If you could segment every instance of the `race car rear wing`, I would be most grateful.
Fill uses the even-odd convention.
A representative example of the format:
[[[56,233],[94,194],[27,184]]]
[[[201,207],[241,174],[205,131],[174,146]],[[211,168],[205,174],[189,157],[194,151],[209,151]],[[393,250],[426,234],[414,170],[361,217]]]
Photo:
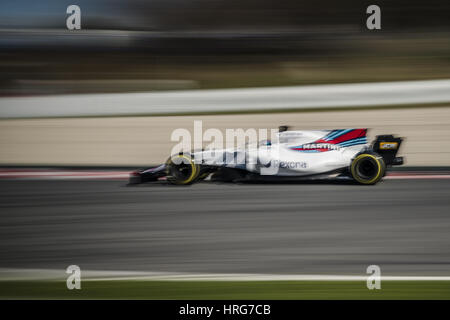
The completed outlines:
[[[377,153],[382,156],[384,161],[386,165],[402,165],[404,162],[404,158],[396,156],[401,144],[403,139],[399,137],[395,137],[392,135],[378,135],[374,141],[373,140],[372,147],[373,151]]]

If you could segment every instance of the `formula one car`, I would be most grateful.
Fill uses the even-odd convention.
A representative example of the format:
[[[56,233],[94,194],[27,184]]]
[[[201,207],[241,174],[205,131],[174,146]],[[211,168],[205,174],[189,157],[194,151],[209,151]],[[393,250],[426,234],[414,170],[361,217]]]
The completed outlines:
[[[371,144],[367,143],[367,129],[350,129],[289,131],[287,126],[281,126],[277,134],[276,141],[263,141],[253,146],[248,145],[244,148],[207,150],[173,155],[162,165],[133,172],[130,176],[129,184],[134,184],[166,179],[170,184],[187,185],[203,180],[209,176],[213,181],[232,182],[261,181],[276,181],[321,178],[327,177],[342,178],[366,185],[373,185],[380,181],[389,167],[403,164],[403,157],[396,156],[403,139],[392,135],[379,135]]]

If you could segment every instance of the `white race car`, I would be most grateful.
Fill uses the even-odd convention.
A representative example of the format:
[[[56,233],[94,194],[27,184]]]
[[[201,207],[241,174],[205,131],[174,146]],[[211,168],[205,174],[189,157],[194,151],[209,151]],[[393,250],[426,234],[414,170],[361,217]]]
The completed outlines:
[[[203,180],[209,176],[213,181],[234,182],[257,181],[278,181],[337,177],[347,179],[351,179],[358,183],[369,185],[375,184],[382,179],[388,167],[403,164],[403,157],[396,156],[403,139],[389,135],[380,135],[371,143],[367,143],[367,129],[346,129],[324,130],[290,131],[286,126],[281,126],[275,141],[263,141],[253,146],[247,144],[244,148],[204,150],[195,152],[172,155],[165,163],[159,166],[135,171],[130,175],[130,184],[142,183],[151,181],[164,180],[176,185],[187,185]]]

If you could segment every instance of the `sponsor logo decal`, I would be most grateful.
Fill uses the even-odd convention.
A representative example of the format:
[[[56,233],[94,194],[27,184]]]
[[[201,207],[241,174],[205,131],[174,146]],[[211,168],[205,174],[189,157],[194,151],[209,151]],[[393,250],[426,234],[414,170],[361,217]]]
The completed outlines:
[[[383,150],[390,150],[397,149],[398,147],[398,142],[380,142],[380,149]]]
[[[277,168],[294,169],[306,169],[308,166],[306,162],[290,161],[284,161],[274,160],[264,167],[266,167],[273,166]]]
[[[339,130],[333,130],[323,137],[311,143],[290,147],[291,150],[303,152],[323,152],[335,150],[356,145],[366,144],[367,142],[366,134],[368,129],[341,129]]]

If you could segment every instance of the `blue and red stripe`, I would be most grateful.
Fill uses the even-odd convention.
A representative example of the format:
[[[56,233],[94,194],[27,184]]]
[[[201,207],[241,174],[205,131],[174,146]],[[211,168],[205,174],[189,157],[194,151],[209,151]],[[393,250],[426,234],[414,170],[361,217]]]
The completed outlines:
[[[329,144],[333,144],[337,145],[341,147],[347,147],[362,144],[366,144],[367,142],[366,133],[367,135],[367,129],[338,129],[332,131],[322,138],[313,142],[307,144],[307,145],[314,144],[322,144],[324,143]],[[329,151],[332,149],[326,148],[304,148],[304,144],[299,146],[289,148],[296,151],[309,152],[322,152]]]

